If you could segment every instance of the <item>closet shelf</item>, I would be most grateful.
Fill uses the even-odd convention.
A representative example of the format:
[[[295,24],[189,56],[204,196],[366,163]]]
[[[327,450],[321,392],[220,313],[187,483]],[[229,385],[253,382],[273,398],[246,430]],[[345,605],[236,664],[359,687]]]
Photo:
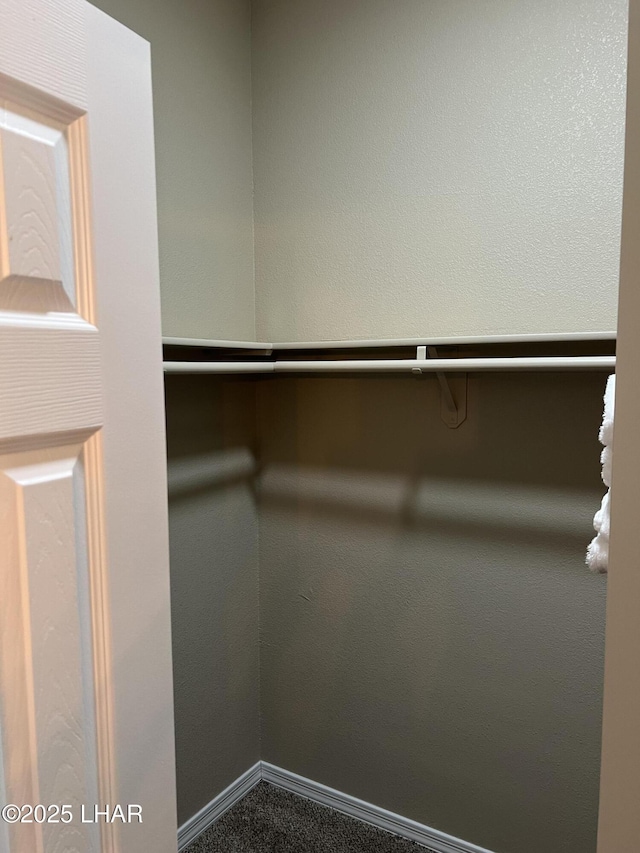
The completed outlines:
[[[274,344],[263,342],[220,340],[174,337],[163,337],[162,342],[164,346],[190,347],[219,349],[232,349],[271,352]]]
[[[368,339],[298,342],[262,342],[188,338],[176,337],[163,337],[164,346],[192,347],[211,349],[231,349],[259,351],[268,353],[281,350],[313,350],[408,347],[415,347],[424,345],[439,346],[487,345],[500,344],[566,343],[588,341],[616,341],[616,331],[606,331],[587,333],[569,333],[561,334],[553,333],[517,335],[479,336],[467,336],[431,338]]]
[[[406,373],[416,375],[436,373],[443,384],[443,374],[494,371],[546,371],[615,370],[614,332],[569,335],[483,336],[468,338],[413,339],[278,343],[218,341],[196,339],[164,338],[163,342],[170,354],[177,351],[175,359],[168,358],[164,363],[165,373],[253,374]],[[279,351],[291,350],[289,357],[278,357]],[[331,357],[330,352],[341,350],[339,358]]]

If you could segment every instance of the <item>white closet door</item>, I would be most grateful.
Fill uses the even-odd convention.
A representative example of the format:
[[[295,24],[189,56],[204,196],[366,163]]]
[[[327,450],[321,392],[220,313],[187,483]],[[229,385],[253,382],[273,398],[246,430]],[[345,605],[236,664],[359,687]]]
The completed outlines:
[[[0,822],[0,850],[9,853],[144,853],[176,850],[176,836],[166,499],[151,87],[148,44],[82,0],[0,0],[0,805],[52,807],[44,814],[23,809],[18,823],[11,809]],[[141,806],[143,822],[110,822],[93,811],[106,805]]]

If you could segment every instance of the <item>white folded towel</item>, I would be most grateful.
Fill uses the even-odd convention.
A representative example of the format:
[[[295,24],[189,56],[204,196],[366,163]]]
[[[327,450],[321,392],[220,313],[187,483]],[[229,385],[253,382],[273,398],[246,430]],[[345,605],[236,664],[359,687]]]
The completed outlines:
[[[612,446],[613,440],[614,419],[615,399],[615,374],[608,377],[604,397],[604,407],[603,420],[599,432],[599,440],[605,446]]]
[[[594,518],[594,528],[597,534],[588,547],[586,561],[591,571],[606,572],[608,568],[610,519],[610,494],[609,489],[604,497],[600,508]],[[611,375],[608,379],[604,397],[604,408],[603,419],[599,434],[599,440],[604,446],[601,456],[602,468],[602,478],[605,485],[610,489],[611,483],[615,397],[615,375]]]
[[[612,461],[612,446],[610,445],[603,448],[601,455],[602,471],[602,480],[607,487],[611,487]]]

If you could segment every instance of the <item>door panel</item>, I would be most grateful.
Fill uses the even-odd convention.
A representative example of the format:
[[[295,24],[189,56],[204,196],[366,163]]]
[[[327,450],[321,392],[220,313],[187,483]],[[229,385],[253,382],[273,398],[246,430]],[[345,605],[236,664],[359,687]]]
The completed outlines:
[[[93,633],[105,659],[100,577],[102,545],[90,553],[88,543],[100,541],[105,530],[104,519],[86,507],[87,496],[101,490],[103,463],[99,453],[89,454],[89,465],[84,462],[84,447],[104,424],[99,332],[90,319],[94,285],[86,255],[90,243],[86,170],[85,134],[72,126],[85,120],[70,109],[67,122],[61,119],[62,109],[50,96],[40,93],[38,110],[32,109],[33,94],[24,88],[22,103],[3,97],[0,104],[0,424],[1,583],[2,639],[0,679],[5,801],[19,805],[69,805],[75,818],[71,823],[15,823],[7,828],[10,851],[97,850],[117,847],[115,826],[81,823],[81,806],[113,802],[111,741],[103,734],[98,745],[98,728],[109,728],[110,699],[106,695],[97,715]],[[20,86],[6,87],[19,96]]]
[[[149,52],[146,43],[81,0],[0,0],[0,759],[0,793],[4,803],[71,806],[72,822],[0,824],[0,849],[13,853],[174,851],[176,847],[164,431]],[[83,823],[81,807],[142,805],[143,824]]]
[[[73,311],[76,305],[75,290],[69,164],[67,139],[63,128],[53,128],[50,124],[30,118],[8,105],[0,109],[0,193],[4,206],[2,218],[4,226],[0,235],[0,279],[2,283],[0,305],[4,310],[43,311]]]
[[[0,686],[3,695],[2,720],[5,764],[5,795],[9,803],[70,804],[77,815],[83,803],[98,802],[94,696],[88,566],[84,478],[80,445],[39,451],[4,456],[0,478],[0,504],[3,508],[0,532],[3,565],[10,569],[2,572]],[[30,841],[32,850],[78,849],[97,852],[96,826],[77,822],[13,825],[10,830],[16,842]]]
[[[5,803],[72,807],[72,823],[15,823],[7,828],[10,851],[98,851],[118,848],[116,826],[81,823],[81,808],[114,801],[111,737],[110,659],[105,640],[104,609],[104,514],[99,495],[104,479],[102,455],[97,447],[85,454],[85,445],[99,444],[96,435],[104,424],[99,332],[94,323],[95,283],[92,277],[85,120],[75,109],[41,92],[37,97],[15,80],[4,87],[11,98],[0,98],[0,384],[3,392],[0,413],[0,489],[2,556],[2,641],[0,679]]]

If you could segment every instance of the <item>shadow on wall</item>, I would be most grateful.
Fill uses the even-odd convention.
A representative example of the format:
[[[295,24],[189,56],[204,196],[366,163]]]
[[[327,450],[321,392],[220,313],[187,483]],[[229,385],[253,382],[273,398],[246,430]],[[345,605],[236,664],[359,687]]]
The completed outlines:
[[[260,385],[261,460],[266,464],[293,462],[306,467],[395,473],[414,479],[422,476],[470,480],[474,479],[577,488],[599,486],[598,435],[606,376],[602,373],[528,373],[469,374],[467,419],[457,430],[449,430],[440,419],[439,391],[436,376],[408,377],[393,376],[338,378],[275,379]]]
[[[166,394],[172,613],[179,824],[184,822],[259,759],[258,534],[258,524],[254,485],[255,463],[255,385],[252,381],[225,380],[212,376],[166,376]]]
[[[227,450],[231,448],[248,448],[253,452],[256,446],[255,401],[255,382],[251,379],[207,375],[165,374],[165,395],[167,410],[167,451],[169,460]]]
[[[588,489],[545,489],[540,486],[515,486],[511,483],[437,478],[412,479],[361,472],[356,476],[337,471],[298,469],[292,466],[275,466],[267,469],[259,481],[261,498],[270,504],[362,525],[382,525],[400,530],[428,533],[459,539],[509,541],[516,545],[536,545],[583,550],[591,537],[590,524],[594,511],[594,492]]]
[[[209,376],[167,375],[165,383],[169,502],[244,483],[253,490],[257,470],[256,453],[256,411],[255,384],[251,379],[241,380]]]
[[[602,493],[597,436],[605,375],[470,375],[468,419],[458,430],[448,430],[440,420],[437,381],[385,378],[278,380],[263,383],[259,388],[261,443],[260,512],[262,758],[276,764],[499,853],[538,853],[542,850],[588,853],[595,850],[599,770],[605,581],[587,571],[583,560]]]

